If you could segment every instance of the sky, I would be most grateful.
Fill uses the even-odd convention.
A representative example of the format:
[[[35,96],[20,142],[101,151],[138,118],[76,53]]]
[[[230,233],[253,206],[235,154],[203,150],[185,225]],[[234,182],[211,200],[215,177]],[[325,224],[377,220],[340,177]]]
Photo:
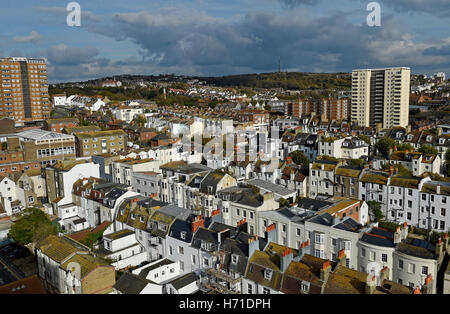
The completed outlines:
[[[399,66],[410,67],[413,74],[431,74],[440,71],[450,74],[450,0],[377,0],[380,6],[381,26],[367,26],[367,16],[372,12],[367,10],[368,0],[121,0],[78,0],[81,10],[81,27],[67,25],[67,4],[71,1],[51,0],[3,0],[0,15],[0,57],[18,56],[47,58],[50,83],[86,80],[122,74],[138,74],[153,75],[173,73],[179,75],[214,76],[277,71],[279,57],[282,71],[328,72],[349,72],[353,69]]]

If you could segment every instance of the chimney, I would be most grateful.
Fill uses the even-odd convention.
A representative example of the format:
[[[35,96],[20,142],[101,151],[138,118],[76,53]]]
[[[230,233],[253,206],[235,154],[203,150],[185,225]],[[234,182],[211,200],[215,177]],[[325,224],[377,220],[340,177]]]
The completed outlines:
[[[341,249],[338,253],[338,258],[337,256],[338,264],[342,266],[346,266],[346,260],[345,249]]]
[[[277,243],[277,235],[276,226],[274,222],[273,224],[272,224],[268,226],[266,231],[267,233],[267,244],[269,244],[271,242]]]
[[[396,244],[400,243],[402,239],[401,236],[401,230],[400,226],[398,226],[395,233],[394,234],[394,244]]]
[[[365,288],[365,293],[368,294],[372,294],[375,292],[377,285],[376,276],[374,275],[370,275],[370,274],[367,276]]]
[[[280,270],[283,274],[286,271],[290,264],[293,258],[293,252],[291,248],[286,247],[284,251],[283,250],[282,255],[280,259]]]
[[[440,187],[441,189],[440,184],[438,181],[436,188],[436,194],[440,194],[441,190]]]
[[[248,224],[246,220],[246,218],[245,218],[241,220],[237,223],[237,225],[238,229],[243,232],[246,232],[247,233],[248,228]]]
[[[438,242],[435,247],[435,253],[437,256],[441,256],[443,249],[443,243],[441,237],[440,239],[439,237]]]
[[[327,281],[329,275],[331,271],[331,262],[328,260],[323,263],[321,268],[320,271],[320,280],[325,281]]]
[[[413,294],[422,294],[420,289],[419,286],[416,286],[414,290],[413,289]]]
[[[406,221],[405,223],[404,221],[403,226],[401,230],[401,239],[404,240],[407,238],[408,234],[408,227]]]
[[[200,227],[204,227],[204,220],[202,216],[202,215],[195,217],[194,220],[191,225],[192,227],[192,232],[195,233],[198,229]]]
[[[389,177],[392,177],[394,173],[395,170],[393,166],[390,166],[389,173]]]
[[[305,254],[310,254],[309,239],[308,241],[302,242],[300,246],[299,253],[297,260],[301,260]]]
[[[286,164],[292,164],[293,162],[292,163],[292,159],[289,155],[286,159]]]
[[[448,250],[449,248],[449,238],[448,233],[445,233],[444,236],[444,246],[445,250]]]
[[[437,128],[437,136],[441,136],[443,132],[443,129],[441,128]]]
[[[248,240],[248,258],[250,259],[253,255],[255,251],[259,250],[259,238],[256,236],[257,237],[253,237]]]
[[[290,181],[294,181],[295,177],[295,172],[292,170],[291,169],[290,176]]]
[[[380,272],[380,284],[381,286],[384,280],[389,280],[390,272],[389,268],[386,265]]]
[[[220,209],[219,209],[212,211],[211,216],[212,223],[216,222],[219,223],[223,223],[223,218],[222,213]]]
[[[431,273],[430,275],[429,273],[425,280],[425,284],[422,286],[423,294],[432,294],[433,292],[433,281]]]

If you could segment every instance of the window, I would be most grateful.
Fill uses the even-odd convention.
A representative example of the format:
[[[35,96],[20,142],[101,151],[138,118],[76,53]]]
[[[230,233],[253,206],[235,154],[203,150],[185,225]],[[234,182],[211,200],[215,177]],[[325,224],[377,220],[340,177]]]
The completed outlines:
[[[361,256],[364,257],[366,256],[365,248],[361,248]]]
[[[208,268],[209,264],[209,260],[206,258],[204,258],[203,262],[204,266],[207,266]]]
[[[173,254],[173,250],[172,246],[169,246],[169,255],[172,255]]]
[[[180,246],[179,245],[178,252],[180,254],[184,254],[184,248]]]
[[[253,294],[253,286],[249,283],[248,282],[247,290],[248,294]]]
[[[376,252],[372,252],[374,251],[370,252],[370,259],[371,261],[375,261],[376,259]]]
[[[446,216],[446,208],[441,208],[441,216]]]
[[[428,267],[426,266],[422,266],[422,274],[424,275],[428,275]]]
[[[382,258],[382,262],[387,262],[388,257],[386,253],[385,255],[383,252],[382,256],[381,260]]]
[[[194,255],[192,255],[192,259],[190,260],[192,260],[192,264],[195,265],[196,263],[196,256]]]
[[[408,266],[408,271],[409,273],[413,273],[414,275],[415,271],[415,264],[411,263],[409,263]]]
[[[422,194],[421,198],[423,199],[421,200],[426,200],[426,194]]]
[[[182,261],[180,261],[180,270],[183,271],[184,271],[184,262]]]
[[[270,294],[270,290],[267,288],[263,287],[262,292],[264,294]]]
[[[403,260],[399,260],[398,263],[398,267],[399,269],[403,269]]]
[[[271,269],[265,269],[264,272],[264,278],[268,280],[271,280],[273,272]]]
[[[297,237],[298,236],[302,235],[301,234],[301,231],[298,227],[296,230]]]
[[[232,262],[233,264],[237,264],[238,260],[238,256],[236,255],[232,255]]]

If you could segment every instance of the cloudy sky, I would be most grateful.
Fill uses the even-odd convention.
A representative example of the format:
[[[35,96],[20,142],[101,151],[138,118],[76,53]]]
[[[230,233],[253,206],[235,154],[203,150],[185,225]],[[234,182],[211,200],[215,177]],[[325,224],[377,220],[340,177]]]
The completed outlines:
[[[2,0],[0,15],[0,56],[44,57],[48,59],[49,81],[54,82],[84,80],[119,74],[152,74],[169,73],[209,76],[276,71],[279,57],[283,71],[348,72],[355,68],[369,68],[391,66],[410,66],[413,73],[431,74],[442,70],[450,76],[450,0],[377,0],[381,7],[381,27],[369,27],[366,22],[368,0],[121,0],[78,0],[82,10],[80,27],[69,27],[66,22],[67,14],[66,5],[71,1],[51,0]]]

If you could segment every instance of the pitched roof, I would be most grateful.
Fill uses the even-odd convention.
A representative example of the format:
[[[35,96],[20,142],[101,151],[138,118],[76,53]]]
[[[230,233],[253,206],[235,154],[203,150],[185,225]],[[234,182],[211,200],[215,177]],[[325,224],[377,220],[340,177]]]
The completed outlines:
[[[126,272],[125,271],[116,282],[113,287],[117,290],[124,294],[140,294],[140,293],[151,281],[134,274]]]

